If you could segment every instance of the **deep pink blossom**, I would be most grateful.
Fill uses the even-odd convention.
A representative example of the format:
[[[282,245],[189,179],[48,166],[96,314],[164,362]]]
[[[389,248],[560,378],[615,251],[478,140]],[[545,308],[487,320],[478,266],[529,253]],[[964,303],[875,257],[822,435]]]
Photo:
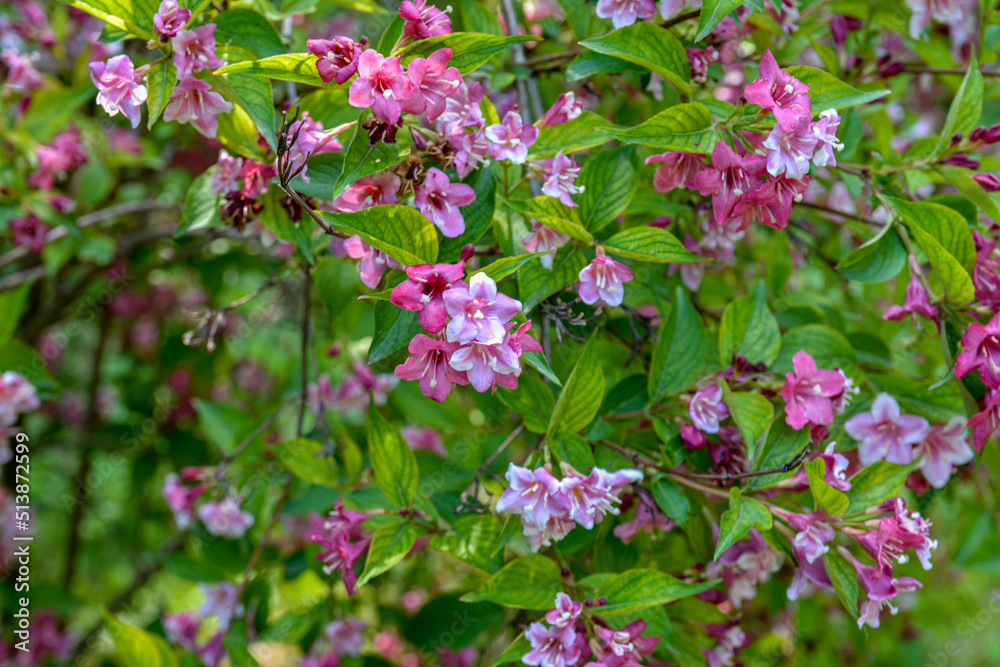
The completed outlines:
[[[447,138],[455,152],[453,164],[460,178],[464,178],[481,164],[489,154],[490,144],[486,138],[484,130],[478,129],[471,132],[462,131]]]
[[[876,523],[877,529],[857,537],[859,543],[877,562],[879,567],[887,574],[891,573],[893,562],[905,563],[909,560],[904,552],[912,547],[924,570],[932,570],[931,557],[931,550],[937,548],[937,541],[930,538],[929,533],[930,524],[917,511],[907,512],[903,498],[895,497],[884,502],[877,509],[885,511],[892,511],[893,515],[879,519]]]
[[[484,273],[477,273],[470,278],[468,284],[456,285],[443,293],[443,301],[448,314],[452,318],[447,327],[446,333],[449,341],[461,343],[477,342],[486,345],[500,343],[506,335],[505,325],[523,308],[520,302],[497,291],[496,282]]]
[[[963,377],[974,369],[978,368],[980,376],[985,384],[992,389],[1000,388],[1000,314],[996,314],[985,327],[977,323],[971,324],[963,336],[961,342],[963,350],[956,359],[955,372],[956,377]]]
[[[583,302],[589,305],[599,304],[612,307],[621,305],[624,297],[624,283],[633,280],[633,272],[625,265],[607,256],[602,246],[597,246],[595,259],[587,266],[580,270],[578,277],[578,291]]]
[[[902,320],[908,315],[913,315],[915,319],[918,314],[933,322],[937,322],[937,306],[930,304],[928,294],[917,274],[918,269],[915,258],[911,256],[910,261],[910,281],[906,290],[904,302],[902,306],[894,304],[887,309],[883,316],[883,320]]]
[[[757,186],[757,188],[737,201],[733,211],[734,218],[743,218],[736,230],[740,231],[746,228],[752,221],[756,220],[776,229],[783,229],[787,226],[793,203],[800,201],[812,177],[807,175],[800,179],[792,179],[782,175]]]
[[[343,246],[348,256],[354,259],[361,259],[359,266],[359,271],[362,283],[372,289],[377,287],[385,270],[389,268],[401,268],[401,265],[384,252],[371,246],[359,236],[353,235],[344,241]]]
[[[87,162],[87,153],[80,141],[80,132],[76,127],[72,127],[66,131],[59,134],[48,144],[39,145],[36,149],[36,153],[38,160],[38,168],[29,176],[28,183],[33,187],[48,190],[53,188],[56,180],[65,178],[69,172],[81,166]]]
[[[973,445],[976,451],[981,451],[984,444],[1000,427],[1000,390],[990,388],[981,402],[981,411],[970,418],[968,424],[973,433]]]
[[[663,515],[650,499],[640,497],[636,503],[635,517],[631,520],[622,523],[615,527],[612,533],[626,544],[630,544],[640,531],[644,531],[655,537],[657,532],[668,532],[677,525],[673,520]]]
[[[901,414],[897,400],[887,393],[879,393],[872,405],[871,412],[858,414],[845,422],[844,429],[853,438],[858,441],[858,456],[861,463],[866,466],[883,459],[893,463],[902,464],[910,463],[914,457],[914,446],[923,439],[929,427],[928,421],[920,416]]]
[[[530,253],[550,251],[538,258],[544,268],[551,269],[558,249],[570,241],[571,237],[555,230],[535,220],[532,220],[532,231],[528,234],[521,237],[526,251]]]
[[[162,621],[165,636],[170,643],[192,651],[197,650],[197,637],[202,621],[190,612],[181,612],[174,614],[164,614]]]
[[[689,449],[698,449],[703,447],[707,444],[707,439],[704,432],[700,430],[693,424],[685,422],[679,422],[680,433],[682,441],[685,443],[685,447]]]
[[[0,51],[0,58],[7,70],[6,84],[12,88],[27,91],[44,86],[44,80],[41,74],[35,67],[35,59],[32,55],[20,52],[12,48],[7,48]]]
[[[781,398],[785,401],[786,423],[794,429],[799,430],[808,423],[823,426],[832,424],[834,416],[833,399],[843,393],[845,388],[845,380],[843,374],[835,370],[818,369],[812,357],[806,351],[799,351],[793,357],[794,372],[786,374],[786,381],[781,390]]]
[[[306,532],[306,539],[319,545],[321,549],[316,558],[324,563],[324,572],[330,574],[335,570],[339,572],[350,595],[354,595],[357,576],[353,568],[367,550],[372,536],[362,525],[368,517],[367,513],[344,508],[342,499],[338,499],[334,505],[334,509],[325,517],[310,515],[310,527]]]
[[[51,228],[33,214],[22,217],[11,219],[8,224],[13,243],[31,252],[40,253],[45,245],[46,236]]]
[[[978,173],[973,176],[973,179],[987,192],[995,192],[1000,191],[1000,178],[996,174]]]
[[[665,153],[648,157],[645,161],[646,164],[658,163],[662,165],[657,167],[654,176],[653,183],[658,192],[663,193],[681,187],[696,189],[697,187],[695,178],[705,167],[702,155],[680,151],[670,151]]]
[[[333,202],[333,209],[340,211],[355,212],[375,206],[397,204],[396,194],[401,184],[400,178],[396,174],[389,172],[379,172],[372,175],[366,176],[356,181],[346,189],[344,193]]]
[[[598,0],[596,11],[599,18],[610,19],[616,29],[634,24],[638,19],[647,20],[653,18],[657,12],[656,0]]]
[[[695,426],[706,433],[719,433],[719,421],[729,417],[729,409],[722,399],[723,395],[722,387],[717,384],[711,384],[697,391],[691,398],[689,404],[689,415]]]
[[[358,78],[352,83],[349,93],[349,104],[357,108],[372,108],[375,114],[384,122],[393,125],[398,122],[402,111],[402,102],[412,96],[413,90],[412,85],[402,68],[399,57],[386,58],[372,49],[367,49],[360,55],[358,63]]]
[[[570,667],[576,664],[580,659],[581,651],[577,641],[577,633],[572,626],[561,627],[553,626],[548,627],[541,623],[533,622],[525,633],[525,637],[529,642],[532,648],[520,661],[527,665],[542,667]]]
[[[428,4],[427,0],[404,0],[399,7],[399,16],[404,19],[403,35],[404,39],[425,39],[451,33],[451,20],[447,12],[439,9],[433,5]]]
[[[123,54],[110,58],[106,63],[98,62],[90,62],[91,78],[98,91],[97,102],[111,116],[121,113],[129,120],[133,128],[137,127],[141,118],[141,106],[147,99],[147,88],[141,84],[141,76],[136,75],[133,65],[128,56]]]
[[[464,83],[461,74],[457,68],[447,66],[453,51],[447,47],[435,51],[426,58],[414,58],[409,64],[406,71],[412,86],[412,96],[401,105],[404,111],[415,114],[426,113],[427,119],[433,122],[446,110],[446,101]]]
[[[463,249],[460,261],[455,263],[424,264],[405,268],[408,278],[394,288],[390,296],[390,301],[398,307],[408,310],[418,312],[419,320],[424,329],[433,334],[439,333],[444,329],[448,319],[448,314],[443,297],[444,293],[463,279],[466,263],[474,254],[474,247],[470,244]]]
[[[490,151],[491,157],[496,160],[508,159],[514,164],[522,164],[527,160],[528,148],[538,139],[538,129],[532,125],[524,125],[520,115],[515,109],[506,113],[501,123],[488,126],[485,130],[486,137],[491,142]]]
[[[191,19],[192,15],[190,9],[180,6],[178,0],[164,0],[160,3],[157,13],[153,15],[154,31],[161,42],[165,42],[177,35]]]
[[[713,216],[716,224],[723,225],[733,215],[735,207],[740,198],[757,188],[761,181],[761,176],[766,169],[766,157],[754,155],[742,156],[736,154],[725,142],[720,140],[713,149],[711,167],[703,170],[695,176],[695,183],[702,195],[712,195]]]
[[[409,343],[408,350],[411,356],[402,364],[398,365],[395,370],[396,377],[406,380],[417,381],[424,396],[443,404],[454,383],[462,385],[469,383],[463,374],[450,368],[449,361],[453,353],[459,348],[459,344],[429,337],[423,334],[418,334]]]
[[[539,127],[550,126],[562,124],[578,118],[582,112],[582,104],[575,99],[575,94],[571,91],[567,91],[560,94],[554,104],[548,109],[540,120],[535,124]]]
[[[208,137],[215,137],[218,129],[218,114],[232,112],[233,104],[223,99],[221,95],[211,90],[211,86],[205,81],[192,77],[187,77],[176,84],[170,97],[170,101],[163,113],[164,120],[190,123],[202,134]]]
[[[440,229],[444,236],[453,238],[461,235],[465,230],[465,222],[459,207],[470,205],[475,199],[475,192],[471,186],[461,183],[452,183],[444,172],[436,168],[430,168],[426,174],[424,183],[415,187],[414,203],[419,210]]]
[[[805,119],[811,119],[811,101],[808,93],[809,87],[780,69],[774,57],[769,49],[763,53],[759,71],[760,77],[747,85],[744,94],[748,102],[759,105],[763,109],[772,111],[780,126],[787,131],[792,131]]]
[[[409,425],[402,429],[401,433],[410,448],[415,451],[428,451],[443,457],[447,456],[447,451],[444,447],[440,432],[433,428]]]
[[[177,528],[182,530],[189,527],[195,515],[195,508],[198,500],[206,490],[206,486],[202,484],[191,486],[183,485],[179,476],[174,473],[169,473],[166,478],[162,494],[168,506],[173,513]]]
[[[269,186],[268,181],[277,175],[277,169],[272,165],[245,158],[237,177],[242,180],[243,185],[239,192],[244,197],[248,199],[254,199],[267,192]]]
[[[215,23],[209,23],[190,30],[182,30],[175,36],[171,42],[174,54],[173,61],[177,69],[177,78],[182,80],[194,73],[206,69],[212,69],[221,67],[226,63],[216,56]]]
[[[576,185],[576,180],[579,175],[580,169],[580,164],[571,157],[566,157],[561,149],[553,158],[540,160],[536,163],[541,171],[543,181],[542,192],[549,196],[557,198],[566,206],[577,207],[576,203],[572,200],[571,195],[582,193],[585,187]]]
[[[605,645],[603,655],[599,655],[600,661],[588,663],[587,667],[631,667],[639,665],[640,657],[652,654],[660,639],[659,637],[642,637],[648,624],[645,620],[640,619],[630,623],[620,630],[604,627],[598,628],[598,635]]]
[[[335,80],[337,84],[343,84],[357,73],[360,56],[367,46],[367,41],[364,37],[359,43],[346,36],[337,36],[332,39],[309,39],[306,43],[307,47],[317,58],[317,69],[324,82]]]
[[[198,509],[198,516],[210,534],[233,539],[241,538],[254,523],[254,516],[248,512],[241,510],[238,500],[231,496],[227,496],[220,501],[211,501],[204,504]]]
[[[768,149],[767,160],[767,171],[773,176],[784,174],[789,178],[800,179],[808,173],[810,166],[810,161],[816,149],[818,142],[818,137],[814,131],[809,117],[805,117],[792,130],[786,130],[780,125],[776,125],[762,145]]]

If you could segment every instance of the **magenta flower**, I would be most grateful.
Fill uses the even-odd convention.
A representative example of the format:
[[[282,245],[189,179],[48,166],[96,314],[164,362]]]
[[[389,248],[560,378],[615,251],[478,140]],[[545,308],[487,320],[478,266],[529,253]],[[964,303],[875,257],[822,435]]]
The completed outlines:
[[[789,514],[786,518],[792,528],[797,531],[792,544],[799,550],[809,564],[813,563],[830,549],[825,545],[836,537],[836,530],[823,520],[824,512],[813,512],[807,515],[803,514]]]
[[[238,174],[238,178],[242,179],[243,185],[240,190],[240,194],[248,199],[255,199],[268,190],[268,183],[269,179],[277,175],[277,171],[274,166],[256,161],[257,160],[245,159]]]
[[[877,529],[857,537],[860,544],[877,562],[877,566],[885,575],[891,575],[893,560],[901,564],[908,562],[908,558],[904,552],[912,547],[924,570],[932,570],[931,557],[931,550],[937,548],[938,542],[929,538],[929,523],[917,512],[907,512],[903,498],[896,497],[882,503],[877,509],[893,512],[893,516],[883,518],[877,521]]]
[[[598,629],[598,634],[605,644],[605,656],[601,663],[590,663],[590,665],[602,665],[616,667],[627,667],[640,664],[639,657],[651,655],[661,638],[657,637],[641,637],[642,633],[646,630],[647,624],[645,620],[640,619],[628,624],[621,631],[603,627]]]
[[[812,158],[814,164],[821,167],[837,165],[835,151],[842,151],[845,145],[838,141],[836,135],[841,119],[836,109],[827,109],[819,114],[820,120],[811,124],[811,129],[817,140],[816,151]]]
[[[651,500],[641,497],[636,502],[635,517],[630,521],[623,522],[614,528],[613,534],[620,539],[627,545],[637,536],[640,531],[644,531],[655,537],[657,531],[668,532],[678,524],[661,513]]]
[[[440,432],[432,428],[409,425],[402,429],[401,433],[410,448],[415,451],[427,451],[446,458],[448,453],[443,444]]]
[[[660,163],[654,174],[653,183],[658,192],[664,193],[680,187],[691,189],[696,189],[696,175],[706,168],[701,155],[679,151],[671,151],[661,154],[651,156],[645,159],[646,164]]]
[[[805,590],[807,584],[811,584],[816,587],[827,590],[832,590],[833,586],[828,574],[822,558],[816,558],[811,562],[801,548],[793,545],[792,552],[798,565],[793,576],[792,582],[786,593],[788,600],[794,600],[799,599]],[[824,546],[824,553],[829,548]]]
[[[509,483],[508,487],[502,494],[496,505],[496,512],[507,512],[528,517],[540,524],[545,524],[551,516],[566,514],[570,509],[570,500],[564,492],[560,483],[546,468],[542,467],[532,470],[510,463],[505,476]]]
[[[385,270],[389,268],[401,268],[401,265],[384,252],[371,246],[357,235],[353,235],[344,241],[343,246],[348,256],[354,259],[361,259],[359,266],[359,271],[362,283],[371,289],[377,287]]]
[[[738,200],[755,189],[762,182],[760,178],[765,169],[767,160],[762,156],[750,155],[743,157],[736,154],[725,142],[720,140],[713,149],[711,167],[698,173],[695,178],[695,183],[702,195],[711,195],[715,224],[722,225],[732,216]]]
[[[187,486],[183,485],[179,476],[173,472],[166,476],[162,494],[174,517],[177,528],[183,530],[189,527],[195,515],[195,508],[198,500],[206,489],[206,485]]]
[[[433,52],[428,58],[415,58],[407,66],[407,75],[411,83],[413,95],[403,103],[402,109],[409,113],[418,114],[426,112],[428,121],[435,121],[446,110],[446,100],[464,83],[458,68],[447,66],[453,51],[447,47]]]
[[[215,24],[210,23],[191,30],[182,30],[172,39],[172,47],[174,52],[173,61],[177,69],[178,79],[183,79],[198,71],[222,67],[226,63],[216,56]]]
[[[462,343],[479,343],[485,345],[492,345],[502,342],[507,333],[504,327],[522,308],[522,303],[498,292],[496,282],[484,273],[477,273],[470,278],[468,284],[459,284],[445,291],[442,296],[447,313],[452,319],[447,326],[446,333],[448,341]]]
[[[193,613],[183,612],[174,614],[164,614],[162,618],[164,633],[169,642],[182,648],[193,651],[197,651],[197,638],[202,622]]]
[[[405,41],[416,39],[425,39],[436,36],[445,35],[451,33],[451,20],[447,13],[427,3],[427,0],[404,0],[399,7],[399,16],[404,19],[403,37]]]
[[[402,109],[402,102],[412,96],[412,85],[403,70],[398,57],[386,58],[372,49],[367,49],[360,55],[358,63],[358,78],[352,83],[349,93],[349,104],[357,108],[372,108],[375,114],[387,124],[394,125],[399,121]]]
[[[702,388],[693,395],[689,403],[689,414],[695,426],[706,433],[718,433],[720,420],[727,418],[730,414],[727,406],[722,400],[723,392],[722,387],[717,384],[713,384]]]
[[[996,314],[985,327],[976,323],[971,324],[963,336],[961,343],[964,349],[956,358],[955,373],[956,377],[963,377],[974,369],[978,368],[980,376],[985,384],[992,389],[1000,388],[1000,314]]]
[[[12,236],[12,240],[15,245],[22,247],[31,252],[40,253],[45,245],[46,236],[51,228],[32,213],[24,217],[11,219],[9,223],[9,230]]]
[[[968,424],[973,433],[973,444],[976,451],[980,451],[985,443],[996,431],[1000,424],[1000,390],[989,389],[984,397],[980,402],[981,411],[970,418]]]
[[[643,472],[633,469],[625,469],[610,473],[603,469],[594,467],[586,478],[572,470],[561,482],[562,492],[569,501],[569,518],[589,531],[596,523],[600,523],[607,514],[617,515],[619,511],[617,507],[620,502],[620,494],[628,485],[643,480]]]
[[[490,151],[491,157],[496,160],[508,159],[514,164],[522,164],[527,160],[528,148],[538,139],[538,129],[532,125],[523,125],[521,117],[517,110],[507,112],[501,123],[488,126],[485,130],[486,137],[491,142]]]
[[[984,191],[989,192],[995,192],[1000,191],[1000,178],[996,174],[978,173],[973,175],[973,179],[981,186]]]
[[[366,176],[356,181],[346,189],[344,193],[333,202],[333,209],[340,211],[354,212],[380,205],[397,204],[396,194],[399,189],[401,181],[398,176],[390,172],[379,172],[372,175]]]
[[[409,343],[408,350],[411,356],[402,364],[398,365],[395,370],[396,377],[406,380],[417,381],[423,395],[442,404],[446,399],[454,383],[462,385],[469,383],[462,374],[451,369],[449,361],[453,353],[459,348],[459,344],[429,337],[423,334],[418,334]]]
[[[210,534],[231,539],[240,539],[254,523],[254,516],[248,512],[241,510],[238,502],[233,496],[226,496],[223,500],[207,502],[198,509],[198,516]]]
[[[846,471],[849,465],[848,459],[844,456],[835,452],[836,443],[831,442],[817,458],[823,460],[825,465],[824,481],[832,487],[842,491],[850,490],[851,484],[846,478]]]
[[[457,134],[446,137],[455,152],[454,166],[460,178],[464,178],[479,166],[489,154],[490,145],[483,130],[478,129],[470,133],[462,131]]]
[[[540,120],[535,124],[539,127],[552,126],[562,124],[578,118],[582,112],[582,104],[575,99],[575,95],[571,90],[560,94],[554,104],[548,109]]]
[[[566,157],[561,150],[552,158],[540,160],[536,163],[541,171],[543,181],[542,192],[546,195],[557,198],[565,205],[571,207],[577,207],[576,203],[572,200],[571,196],[584,191],[584,186],[577,186],[575,183],[580,171],[580,164],[571,157]]]
[[[624,297],[624,283],[633,280],[633,273],[627,266],[608,257],[600,245],[596,250],[596,258],[586,267],[580,270],[579,275],[578,291],[583,302],[589,305],[599,304],[612,307],[621,305]]]
[[[470,244],[463,249],[460,262],[453,264],[444,263],[419,265],[405,268],[408,278],[394,288],[390,296],[390,301],[398,307],[417,312],[421,326],[430,333],[435,334],[439,333],[444,329],[448,319],[448,314],[443,297],[444,293],[463,279],[466,262],[474,255],[474,246]]]
[[[734,219],[742,216],[742,222],[737,230],[743,230],[755,219],[778,230],[786,228],[790,216],[793,203],[800,201],[812,177],[807,175],[800,180],[781,175],[765,183],[761,183],[756,189],[736,202],[733,212]]]
[[[845,391],[845,380],[843,374],[836,370],[817,369],[815,362],[807,352],[799,351],[793,357],[794,372],[786,374],[786,382],[781,391],[782,398],[785,402],[786,423],[794,429],[799,430],[808,423],[823,426],[831,424],[834,418],[833,399]]]
[[[883,459],[893,463],[902,464],[910,463],[914,458],[913,446],[923,439],[929,427],[927,420],[918,416],[901,414],[899,406],[895,398],[886,393],[880,393],[872,405],[871,412],[856,415],[845,422],[844,429],[853,438],[859,441],[858,456],[862,465],[866,466]]]
[[[437,128],[440,133],[446,136],[458,134],[467,128],[483,128],[485,124],[480,105],[485,95],[485,90],[479,82],[467,84],[463,83],[445,101],[445,110],[437,119]]]
[[[888,308],[883,316],[883,320],[901,320],[908,315],[913,315],[915,320],[918,314],[933,322],[937,322],[937,306],[930,304],[927,292],[917,274],[918,269],[915,258],[910,256],[910,281],[907,287],[903,306],[893,305]]]
[[[324,572],[329,575],[335,570],[339,571],[349,594],[354,595],[357,578],[353,568],[367,550],[372,536],[361,525],[369,516],[364,512],[344,509],[342,498],[335,502],[334,508],[326,517],[310,516],[310,525],[305,534],[305,539],[322,547],[316,558],[324,563]]]
[[[686,422],[678,422],[680,429],[681,438],[687,449],[698,449],[704,447],[708,441],[705,434],[694,425]]]
[[[535,220],[532,220],[532,231],[528,234],[521,237],[525,248],[530,253],[548,251],[547,254],[541,256],[539,260],[542,266],[547,269],[551,269],[557,250],[570,241],[570,236],[561,233]]]
[[[429,168],[423,184],[416,186],[414,203],[419,210],[441,230],[444,236],[452,238],[459,236],[465,231],[465,222],[459,207],[470,205],[475,199],[475,192],[471,186],[461,183],[451,183],[447,175],[438,168]]]
[[[559,628],[571,627],[575,625],[576,620],[582,612],[583,604],[572,600],[566,593],[561,592],[556,594],[554,608],[548,611],[545,616],[545,620],[550,624]]]
[[[44,80],[41,74],[35,67],[35,61],[36,57],[29,54],[22,53],[12,48],[7,48],[0,51],[0,60],[7,68],[6,84],[14,89],[27,90],[41,88],[44,84]]]
[[[153,15],[154,31],[161,42],[165,42],[174,37],[180,32],[192,17],[192,12],[187,8],[180,7],[178,0],[163,0],[159,6],[158,11]]]
[[[808,118],[804,118],[794,129],[787,131],[779,125],[776,125],[762,145],[768,149],[767,160],[767,169],[769,174],[776,176],[783,174],[790,178],[800,179],[808,173],[811,159],[818,143],[818,139]]]
[[[938,424],[932,425],[914,449],[914,456],[921,457],[918,467],[931,486],[940,489],[946,485],[955,467],[966,464],[974,458],[974,454],[968,443],[966,435],[966,420],[960,417],[953,417],[946,425]]]
[[[205,81],[189,76],[175,85],[170,100],[163,113],[164,120],[191,123],[203,136],[215,138],[218,127],[218,114],[231,112],[234,106],[217,93],[211,90],[211,86]]]
[[[343,84],[357,73],[360,56],[367,46],[367,38],[362,38],[360,44],[346,36],[338,36],[331,39],[309,39],[306,43],[307,47],[317,58],[317,69],[323,81],[328,83],[333,79],[338,84]]]
[[[755,598],[757,585],[766,582],[772,574],[781,568],[781,556],[769,547],[756,529],[750,531],[748,539],[740,540],[720,555],[719,559],[711,562],[706,566],[705,575],[708,579],[721,578],[725,586],[728,599],[735,608],[740,609],[745,601]]]
[[[748,102],[759,105],[764,110],[772,110],[779,125],[786,131],[793,131],[805,119],[812,119],[811,102],[808,93],[809,87],[780,69],[769,48],[763,55],[759,71],[760,77],[746,86],[744,94]]]
[[[599,18],[610,19],[616,29],[634,24],[638,19],[649,20],[657,14],[656,0],[598,0],[596,11]]]
[[[572,626],[560,627],[554,626],[546,627],[543,623],[533,622],[525,633],[525,637],[533,649],[522,657],[521,662],[527,665],[545,667],[569,667],[576,664],[579,660],[581,655],[581,648],[577,641],[577,633]]]
[[[141,118],[140,107],[147,97],[147,88],[140,84],[142,76],[136,76],[133,65],[128,56],[123,54],[110,58],[107,63],[97,62],[90,63],[91,79],[98,89],[97,102],[111,117],[121,112],[129,120],[133,128],[137,127]]]
[[[76,127],[72,127],[66,131],[59,134],[47,145],[39,145],[36,149],[38,161],[38,168],[29,176],[28,183],[33,187],[50,191],[54,186],[56,180],[64,178],[69,172],[81,166],[87,162],[87,154],[80,142],[80,133]]]

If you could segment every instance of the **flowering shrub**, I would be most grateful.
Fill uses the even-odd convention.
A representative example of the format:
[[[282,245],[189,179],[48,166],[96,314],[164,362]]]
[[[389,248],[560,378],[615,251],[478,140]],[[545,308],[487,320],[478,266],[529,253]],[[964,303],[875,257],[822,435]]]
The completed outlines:
[[[0,7],[0,360],[1,566],[9,578],[25,577],[14,536],[33,536],[29,587],[4,598],[2,665],[247,666],[575,666],[827,664],[998,664],[997,516],[1000,410],[1000,106],[1000,9],[993,0],[610,0],[265,2],[68,0],[62,5],[15,0]],[[13,616],[19,595],[31,596],[31,632],[23,637]]]

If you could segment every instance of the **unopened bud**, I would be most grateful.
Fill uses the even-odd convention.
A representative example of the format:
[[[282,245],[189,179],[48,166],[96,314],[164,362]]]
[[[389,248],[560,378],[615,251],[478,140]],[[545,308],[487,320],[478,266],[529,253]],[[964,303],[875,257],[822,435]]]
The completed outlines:
[[[987,192],[995,192],[1000,191],[1000,179],[997,175],[993,174],[980,173],[973,176],[974,180]]]
[[[983,141],[987,135],[988,131],[988,128],[984,126],[979,126],[972,131],[969,136],[969,142],[979,143]]]
[[[956,146],[961,143],[963,136],[962,132],[955,132],[952,136],[950,140],[950,146]]]

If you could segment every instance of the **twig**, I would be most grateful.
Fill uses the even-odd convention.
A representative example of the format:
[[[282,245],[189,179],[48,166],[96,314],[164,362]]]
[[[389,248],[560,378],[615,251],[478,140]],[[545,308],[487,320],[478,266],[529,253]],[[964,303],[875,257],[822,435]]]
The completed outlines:
[[[700,17],[701,11],[699,10],[695,10],[677,16],[661,24],[661,27],[668,28],[688,20]]]
[[[457,514],[469,510],[467,503],[470,494],[473,489],[478,490],[479,478],[509,445],[518,437],[525,427],[522,421],[515,429],[504,441],[484,462],[477,470],[474,475],[473,479],[460,496],[460,501],[456,509]]]

